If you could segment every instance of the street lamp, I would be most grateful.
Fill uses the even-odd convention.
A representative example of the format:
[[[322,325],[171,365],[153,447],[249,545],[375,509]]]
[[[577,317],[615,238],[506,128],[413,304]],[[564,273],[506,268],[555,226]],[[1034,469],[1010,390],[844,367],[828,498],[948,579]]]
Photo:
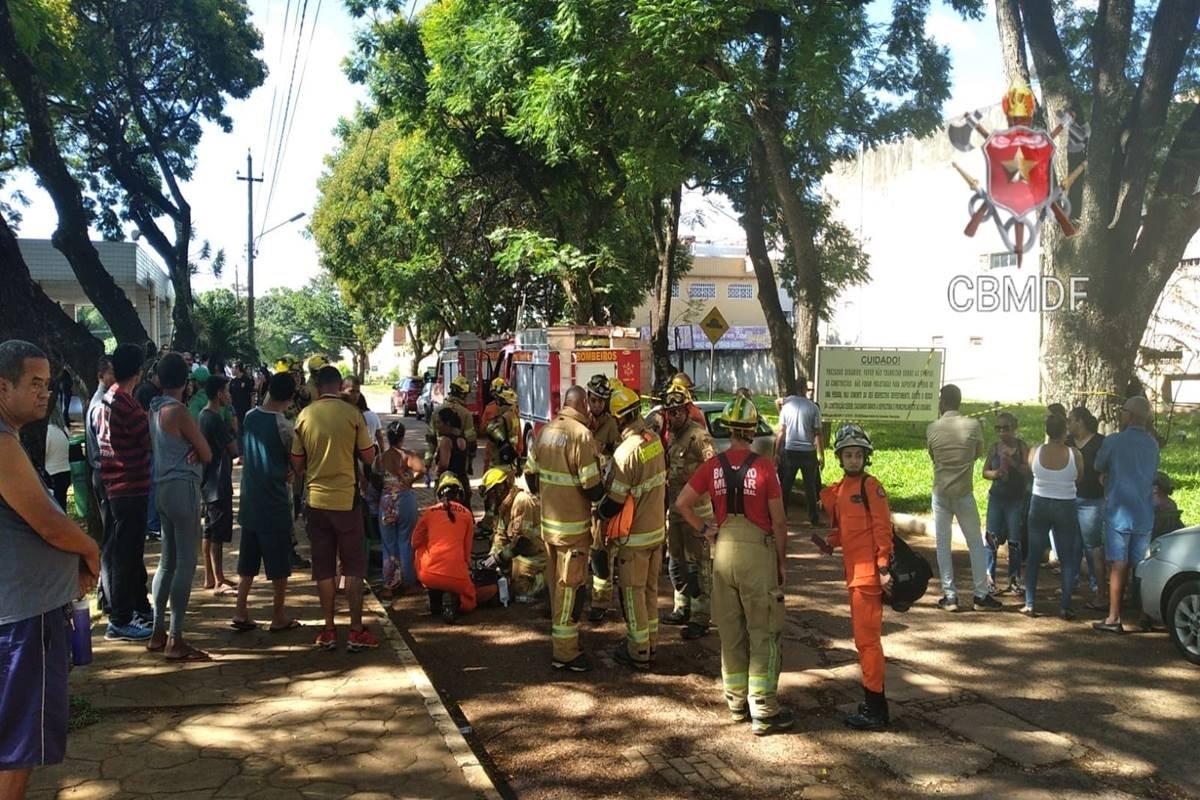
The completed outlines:
[[[248,243],[247,251],[247,329],[251,344],[256,349],[254,318],[254,285],[253,281],[254,257],[257,252],[257,244],[263,236],[283,226],[299,220],[305,216],[305,212],[299,212],[291,217],[261,232],[256,237],[252,237]]]

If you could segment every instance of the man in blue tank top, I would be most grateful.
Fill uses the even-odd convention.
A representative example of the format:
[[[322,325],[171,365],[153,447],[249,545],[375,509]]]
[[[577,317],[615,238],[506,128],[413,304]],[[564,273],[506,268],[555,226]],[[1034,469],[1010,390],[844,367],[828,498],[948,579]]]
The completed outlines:
[[[52,372],[45,354],[29,342],[10,340],[0,344],[0,462],[6,465],[0,472],[0,797],[23,797],[33,767],[61,762],[65,755],[69,709],[67,677],[70,663],[69,603],[93,589],[99,576],[99,547],[58,506],[37,475],[18,438],[22,426],[46,418]]]

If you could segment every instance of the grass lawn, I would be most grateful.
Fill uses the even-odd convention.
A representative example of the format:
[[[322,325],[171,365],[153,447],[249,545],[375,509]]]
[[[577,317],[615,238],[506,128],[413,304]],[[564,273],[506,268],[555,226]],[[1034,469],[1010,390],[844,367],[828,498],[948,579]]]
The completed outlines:
[[[878,477],[887,489],[892,510],[896,512],[928,514],[930,510],[930,492],[933,470],[925,445],[926,423],[877,423],[865,425],[875,447],[870,472]],[[1200,524],[1200,412],[1177,413],[1170,420],[1164,413],[1156,418],[1155,425],[1160,436],[1169,436],[1169,441],[1162,451],[1160,469],[1170,476],[1175,486],[1173,496],[1187,525]],[[1019,422],[1019,434],[1030,446],[1043,439],[1044,406],[1032,404],[1014,404],[1002,408],[1015,414]],[[963,414],[985,413],[981,418],[988,447],[996,439],[992,426],[991,404],[964,401]],[[772,397],[760,396],[754,399],[761,414],[774,426],[779,417]],[[825,484],[836,482],[843,475],[830,449],[822,479]],[[982,466],[980,461],[976,468],[975,494],[982,514],[985,510],[988,482],[979,477]],[[732,395],[715,393],[712,399],[727,401]],[[832,419],[834,431],[840,421]],[[707,392],[701,392],[701,399],[707,399]]]

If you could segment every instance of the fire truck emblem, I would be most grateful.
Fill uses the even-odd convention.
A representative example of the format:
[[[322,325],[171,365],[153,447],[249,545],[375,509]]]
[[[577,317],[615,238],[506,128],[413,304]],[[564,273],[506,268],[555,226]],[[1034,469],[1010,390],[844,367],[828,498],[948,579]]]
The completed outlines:
[[[1037,102],[1029,88],[1020,80],[1013,83],[1001,104],[1010,127],[991,133],[981,124],[982,113],[975,111],[953,120],[946,133],[957,150],[968,152],[976,149],[971,142],[972,131],[985,139],[980,149],[985,162],[986,176],[984,186],[957,163],[951,162],[973,192],[968,205],[970,219],[963,233],[973,237],[984,219],[992,219],[1007,250],[1015,254],[1019,268],[1023,256],[1037,241],[1047,213],[1051,213],[1065,236],[1073,236],[1077,231],[1070,219],[1071,207],[1067,191],[1084,169],[1086,162],[1081,162],[1061,184],[1056,181],[1053,164],[1056,148],[1054,140],[1065,129],[1068,133],[1068,153],[1080,152],[1085,148],[1088,134],[1086,126],[1077,125],[1070,113],[1062,114],[1057,127],[1050,133],[1030,126]]]

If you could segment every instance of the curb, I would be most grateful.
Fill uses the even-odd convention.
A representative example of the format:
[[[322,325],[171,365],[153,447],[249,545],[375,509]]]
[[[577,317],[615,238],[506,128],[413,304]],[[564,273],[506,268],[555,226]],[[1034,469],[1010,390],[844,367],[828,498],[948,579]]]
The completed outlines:
[[[501,796],[449,713],[420,663],[405,641],[401,633],[380,601],[369,587],[364,588],[364,606],[381,617],[383,634],[402,663],[409,682],[421,694],[426,709],[463,774],[466,781],[477,797],[489,800],[502,800]]]

